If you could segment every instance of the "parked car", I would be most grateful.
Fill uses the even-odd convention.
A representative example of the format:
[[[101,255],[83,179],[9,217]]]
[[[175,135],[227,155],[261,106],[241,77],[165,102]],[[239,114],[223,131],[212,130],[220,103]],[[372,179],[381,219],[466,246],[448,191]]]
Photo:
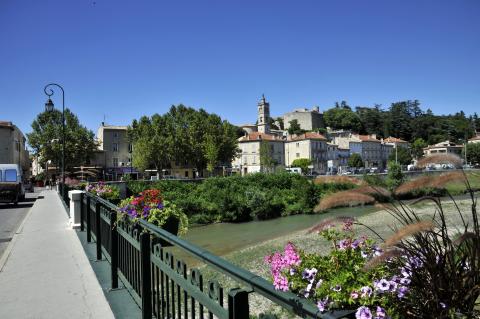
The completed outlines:
[[[22,175],[22,171],[18,164],[0,164],[0,202],[18,204],[18,202],[25,199],[25,192]]]

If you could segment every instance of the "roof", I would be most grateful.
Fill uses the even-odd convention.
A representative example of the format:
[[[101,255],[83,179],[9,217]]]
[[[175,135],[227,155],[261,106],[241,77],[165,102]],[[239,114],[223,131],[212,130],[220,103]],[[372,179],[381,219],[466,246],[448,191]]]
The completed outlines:
[[[476,141],[480,140],[480,134],[477,135],[472,138],[468,140],[470,141]]]
[[[306,133],[295,136],[290,139],[292,141],[304,140],[309,139],[322,140],[326,141],[327,139],[321,134],[314,132],[306,132]]]
[[[454,148],[463,148],[463,146],[462,145],[458,145],[454,143],[447,140],[447,141],[442,142],[432,145],[428,145],[428,146],[424,148],[424,150],[438,148],[443,148],[447,147]]]
[[[282,141],[284,140],[280,137],[276,135],[258,132],[253,132],[249,134],[238,139],[239,142],[258,141],[264,140],[271,141]]]
[[[13,127],[13,123],[9,121],[0,121],[0,127],[6,127],[11,128]]]
[[[408,143],[408,142],[399,138],[393,137],[389,137],[383,140],[385,141],[383,142],[388,143]]]
[[[381,141],[369,135],[358,135],[358,139],[359,137],[360,141],[365,142],[378,142],[380,143]]]
[[[123,130],[127,130],[128,128],[128,126],[124,126],[108,125],[104,125],[100,126],[101,130],[102,128],[105,129],[112,129]]]

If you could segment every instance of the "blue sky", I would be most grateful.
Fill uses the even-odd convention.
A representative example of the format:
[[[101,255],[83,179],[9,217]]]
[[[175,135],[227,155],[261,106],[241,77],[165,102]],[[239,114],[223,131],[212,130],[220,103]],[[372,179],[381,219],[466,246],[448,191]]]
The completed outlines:
[[[256,121],[256,104],[263,92],[270,102],[273,115],[279,115],[298,107],[319,106],[323,110],[332,106],[335,101],[345,100],[352,106],[370,106],[377,102],[387,108],[392,102],[408,99],[419,99],[424,107],[442,114],[464,110],[468,115],[480,110],[480,0],[442,1],[384,1],[319,1],[246,0],[240,1],[143,1],[99,0],[93,1],[71,0],[0,0],[0,120],[12,120],[25,132],[29,132],[31,123],[46,101],[42,88],[49,82],[59,82],[66,90],[66,105],[76,113],[84,125],[95,131],[104,117],[109,124],[127,125],[140,116],[166,112],[171,105],[181,103],[217,113],[235,124]],[[60,95],[56,94],[53,99],[57,107],[61,107]]]

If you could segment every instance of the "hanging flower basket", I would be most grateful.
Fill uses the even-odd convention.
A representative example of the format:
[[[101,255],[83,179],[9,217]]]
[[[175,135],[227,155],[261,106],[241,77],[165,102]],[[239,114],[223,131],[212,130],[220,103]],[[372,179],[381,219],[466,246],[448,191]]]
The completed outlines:
[[[175,235],[184,235],[188,228],[188,219],[181,209],[171,202],[163,200],[159,190],[153,189],[143,191],[137,196],[132,196],[124,200],[120,204],[120,212],[124,218],[128,218],[135,222],[139,219],[142,219],[159,227]],[[161,246],[171,246],[171,244],[164,240],[160,240]]]

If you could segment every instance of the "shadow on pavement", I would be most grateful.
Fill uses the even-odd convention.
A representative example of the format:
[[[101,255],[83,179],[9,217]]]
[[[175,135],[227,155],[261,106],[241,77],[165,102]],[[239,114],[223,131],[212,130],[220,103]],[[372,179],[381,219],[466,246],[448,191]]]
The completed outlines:
[[[129,294],[128,290],[123,287],[121,280],[119,280],[119,285],[120,289],[111,290],[110,287],[111,283],[110,268],[110,263],[105,258],[100,261],[96,261],[96,246],[95,242],[89,243],[86,240],[86,231],[76,231],[77,235],[82,245],[100,284],[113,313],[116,319],[124,319],[140,318],[142,317],[140,309],[133,299],[133,297]]]
[[[2,204],[0,205],[0,209],[7,209],[24,208],[29,208],[33,206],[33,202],[28,202],[30,203],[25,202],[21,202],[16,205],[12,204]]]

